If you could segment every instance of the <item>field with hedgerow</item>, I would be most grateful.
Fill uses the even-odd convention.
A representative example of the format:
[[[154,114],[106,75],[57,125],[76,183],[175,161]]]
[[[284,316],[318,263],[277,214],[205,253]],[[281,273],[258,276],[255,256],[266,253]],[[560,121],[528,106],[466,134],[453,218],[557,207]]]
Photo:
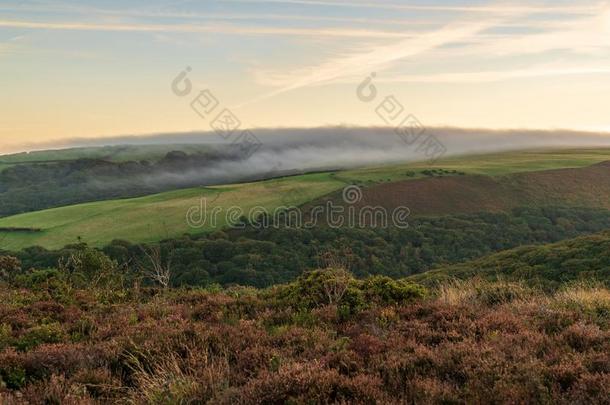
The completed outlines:
[[[290,283],[263,289],[247,287],[173,289],[147,283],[143,274],[155,280],[154,267],[128,273],[99,251],[85,250],[60,263],[57,270],[21,270],[19,260],[4,255],[0,260],[3,270],[0,294],[0,403],[92,404],[111,403],[160,404],[401,403],[547,403],[560,404],[610,403],[610,290],[595,284],[566,284],[546,293],[520,282],[476,280],[447,282],[428,289],[407,281],[379,276],[357,279],[338,266],[306,272]],[[146,255],[163,268],[153,252]]]

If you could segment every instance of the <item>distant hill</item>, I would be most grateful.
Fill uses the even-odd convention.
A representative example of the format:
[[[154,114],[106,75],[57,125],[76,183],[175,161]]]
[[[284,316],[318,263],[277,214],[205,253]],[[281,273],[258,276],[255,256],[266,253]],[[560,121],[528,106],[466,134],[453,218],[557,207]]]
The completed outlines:
[[[315,166],[315,159],[302,167],[294,160],[308,150],[306,146],[285,145],[278,149],[269,144],[267,151],[254,157],[245,156],[238,145],[133,145],[69,149],[0,156],[0,217],[87,202],[143,196],[173,190],[204,185],[227,184],[338,169],[341,165],[338,161],[328,160],[325,166]],[[610,148],[572,150],[562,149],[497,153],[446,158],[437,162],[413,162],[372,167],[361,161],[362,168],[341,171],[334,179],[347,184],[356,184],[367,187],[377,184],[442,175],[463,174],[491,176],[530,171],[582,167],[610,159]],[[444,186],[451,193],[451,183]],[[394,191],[401,191],[399,184]]]
[[[610,230],[598,234],[580,237],[547,245],[529,246],[521,247],[498,253],[464,263],[443,267],[410,277],[410,279],[427,284],[434,284],[454,278],[465,279],[476,277],[493,280],[497,279],[525,281],[529,284],[537,285],[547,289],[553,289],[563,283],[575,281],[600,281],[610,286]]]
[[[38,164],[18,166],[0,173],[0,188],[9,188],[4,192],[0,191],[0,207],[5,210],[36,211],[0,218],[0,228],[36,229],[40,232],[0,232],[0,240],[6,248],[17,249],[35,244],[55,248],[80,240],[99,246],[118,238],[138,242],[151,242],[192,233],[209,232],[225,224],[220,221],[214,229],[207,224],[197,229],[188,226],[185,217],[190,208],[199,206],[201,197],[223,195],[216,203],[225,208],[236,206],[247,212],[252,207],[261,206],[271,211],[281,205],[300,206],[319,205],[329,198],[341,203],[341,190],[347,185],[357,184],[362,188],[363,198],[357,205],[377,205],[391,209],[399,205],[408,206],[412,217],[487,212],[509,212],[512,208],[556,206],[610,209],[610,165],[600,162],[610,159],[610,150],[596,150],[517,152],[446,159],[435,163],[410,163],[312,174],[222,186],[188,188],[131,199],[121,197],[153,193],[159,185],[172,189],[179,186],[186,187],[185,181],[196,181],[200,177],[184,178],[185,168],[197,166],[195,173],[204,175],[211,170],[204,153],[193,155],[170,153],[155,164],[147,165],[140,162],[117,163],[93,160],[68,161],[55,171]],[[156,176],[156,170],[174,170],[174,176]],[[281,172],[268,171],[267,177],[277,177]],[[147,182],[141,176],[129,177],[134,173],[145,173]],[[79,201],[95,201],[83,204],[74,204]],[[60,208],[42,209],[51,206]]]
[[[36,163],[48,163],[84,159],[97,159],[112,162],[121,162],[145,160],[152,161],[156,161],[161,159],[169,152],[177,150],[189,153],[199,153],[208,151],[216,147],[212,144],[164,144],[160,145],[126,145],[104,146],[79,147],[51,150],[46,150],[0,155],[0,171],[3,165],[8,166],[19,164]]]
[[[157,154],[163,151],[160,147],[140,150],[128,147],[124,150],[117,148],[99,148],[92,150],[58,151],[56,156],[41,152],[25,155],[22,162],[12,164],[0,171],[0,217],[38,210],[87,202],[148,195],[176,189],[204,185],[224,183],[227,177],[214,168],[221,163],[239,161],[240,157],[235,148],[228,147],[216,148],[209,146],[204,150],[188,153],[181,150],[169,151],[161,155]],[[47,159],[54,156],[58,160],[26,160],[36,156]],[[80,154],[87,157],[75,159],[67,158]],[[104,151],[112,154],[101,156]],[[140,158],[143,160],[121,160]],[[13,155],[16,162],[19,155]]]
[[[610,160],[587,167],[537,171],[495,176],[471,175],[467,176],[449,172],[428,171],[429,177],[374,185],[362,189],[362,199],[354,205],[357,209],[367,206],[380,206],[391,210],[399,206],[409,207],[412,216],[423,216],[467,213],[508,211],[516,207],[529,206],[566,206],[600,208],[610,208]],[[328,197],[340,205],[342,197],[338,194]]]

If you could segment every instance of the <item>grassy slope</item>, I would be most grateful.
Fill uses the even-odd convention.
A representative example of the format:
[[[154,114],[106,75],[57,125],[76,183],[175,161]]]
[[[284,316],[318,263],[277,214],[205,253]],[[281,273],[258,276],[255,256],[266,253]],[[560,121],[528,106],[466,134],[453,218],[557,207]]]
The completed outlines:
[[[210,228],[192,229],[185,222],[186,213],[190,207],[199,205],[201,197],[206,196],[210,202],[220,193],[214,204],[226,208],[236,204],[245,211],[255,206],[263,206],[269,210],[281,205],[299,205],[340,189],[347,183],[355,182],[365,184],[411,179],[421,177],[419,172],[432,167],[427,163],[412,163],[331,173],[312,174],[247,184],[180,190],[146,197],[81,204],[19,215],[0,219],[0,227],[21,227],[42,228],[43,232],[38,233],[0,232],[0,248],[18,249],[36,244],[50,248],[56,248],[76,241],[79,236],[85,241],[93,245],[101,245],[118,238],[144,242],[177,236],[185,233],[202,232]],[[450,158],[434,164],[435,169],[456,170],[470,174],[494,175],[570,167],[581,167],[610,159],[610,149],[594,150],[574,150],[519,152]],[[219,226],[223,225],[224,212],[219,217]],[[419,174],[411,178],[406,174],[413,171]]]
[[[57,248],[77,241],[79,236],[85,241],[93,245],[103,245],[114,239],[126,239],[143,242],[178,236],[187,233],[196,233],[209,230],[209,226],[198,228],[189,227],[186,221],[186,215],[190,207],[199,207],[204,196],[209,203],[209,207],[218,206],[224,209],[218,216],[217,228],[226,224],[226,210],[232,206],[240,206],[246,213],[251,207],[260,206],[272,209],[285,204],[285,195],[292,195],[291,203],[300,204],[326,194],[341,187],[341,183],[330,178],[328,174],[321,173],[255,183],[185,189],[143,197],[81,204],[18,215],[0,219],[0,227],[19,227],[42,228],[43,232],[32,233],[18,232],[0,232],[0,246],[9,249],[17,249],[33,245],[39,245],[51,248]]]
[[[445,282],[450,279],[468,279],[476,276],[485,279],[524,280],[531,284],[538,284],[543,287],[551,289],[566,282],[575,281],[588,281],[597,280],[610,286],[610,230],[597,234],[540,246],[528,246],[520,247],[459,264],[443,267],[410,277],[412,281],[428,284],[433,284]]]
[[[420,172],[432,168],[437,169],[454,170],[470,174],[488,175],[492,176],[497,175],[564,168],[574,168],[583,167],[610,159],[610,149],[604,148],[597,149],[569,149],[509,152],[478,155],[451,157],[437,162],[432,165],[426,162],[390,165],[358,169],[341,172],[339,176],[349,182],[386,181],[396,181],[413,178],[406,175],[408,171],[414,171],[418,174],[414,177],[421,177]]]

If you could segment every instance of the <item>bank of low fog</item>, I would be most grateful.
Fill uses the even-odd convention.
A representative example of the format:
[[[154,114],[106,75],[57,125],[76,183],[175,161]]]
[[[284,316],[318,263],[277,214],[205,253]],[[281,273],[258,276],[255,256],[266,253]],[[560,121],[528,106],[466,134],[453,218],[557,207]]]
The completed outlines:
[[[156,183],[174,183],[178,185],[201,184],[211,184],[264,178],[315,170],[336,169],[397,162],[430,161],[440,157],[501,151],[541,148],[610,146],[610,134],[604,134],[587,132],[514,130],[499,131],[471,129],[441,128],[427,129],[419,136],[401,136],[390,128],[323,127],[308,129],[256,129],[252,131],[260,146],[241,149],[238,144],[229,147],[233,152],[220,159],[216,159],[203,166],[190,169],[170,170],[163,173],[157,172],[145,181]],[[225,140],[214,133],[202,132],[107,138],[67,141],[61,145],[65,147],[113,145],[208,144],[231,145],[231,139]]]

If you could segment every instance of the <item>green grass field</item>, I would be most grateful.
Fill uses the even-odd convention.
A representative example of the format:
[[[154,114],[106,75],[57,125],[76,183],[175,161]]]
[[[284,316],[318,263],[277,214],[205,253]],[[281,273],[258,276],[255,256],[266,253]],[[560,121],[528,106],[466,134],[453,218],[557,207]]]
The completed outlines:
[[[403,164],[388,165],[351,170],[341,172],[337,176],[348,182],[362,182],[397,181],[424,176],[420,172],[431,168],[449,170],[454,170],[468,174],[490,175],[491,176],[523,172],[546,170],[562,168],[573,168],[584,167],[610,159],[610,149],[606,148],[596,149],[564,149],[510,152],[479,155],[458,156],[440,160],[432,165],[426,162]],[[412,170],[417,174],[413,177],[406,173]]]
[[[136,242],[149,242],[181,235],[185,233],[200,233],[223,227],[226,223],[225,218],[226,210],[232,206],[238,206],[245,212],[256,206],[261,206],[270,211],[281,205],[299,205],[341,189],[347,184],[355,183],[363,185],[404,180],[422,177],[421,172],[428,169],[454,170],[468,174],[497,175],[562,168],[576,168],[610,160],[610,149],[586,150],[527,151],[485,155],[456,157],[437,162],[432,166],[426,163],[400,164],[327,173],[318,173],[244,184],[186,189],[137,198],[94,202],[22,214],[0,219],[0,228],[40,228],[41,232],[0,231],[0,248],[19,249],[34,245],[56,248],[81,240],[95,246],[101,246],[115,239],[124,239]],[[218,206],[223,209],[214,228],[208,223],[199,228],[190,227],[186,221],[186,215],[190,207],[197,207],[205,196],[210,208]]]
[[[299,205],[343,187],[341,182],[333,179],[327,173],[321,173],[247,184],[195,188],[173,191],[144,197],[88,203],[22,214],[0,219],[0,228],[20,227],[25,228],[41,228],[42,232],[0,232],[0,247],[7,249],[20,249],[27,246],[38,245],[50,248],[57,248],[81,240],[95,246],[100,246],[108,243],[114,239],[125,239],[133,241],[148,242],[177,236],[187,233],[200,233],[223,228],[226,224],[227,209],[234,206],[239,207],[247,214],[253,207],[261,206],[271,210],[283,205]],[[209,219],[203,227],[190,227],[186,219],[187,213],[191,207],[201,207],[202,199],[205,199],[209,211],[215,206],[223,209],[217,216],[216,226],[212,227]]]

